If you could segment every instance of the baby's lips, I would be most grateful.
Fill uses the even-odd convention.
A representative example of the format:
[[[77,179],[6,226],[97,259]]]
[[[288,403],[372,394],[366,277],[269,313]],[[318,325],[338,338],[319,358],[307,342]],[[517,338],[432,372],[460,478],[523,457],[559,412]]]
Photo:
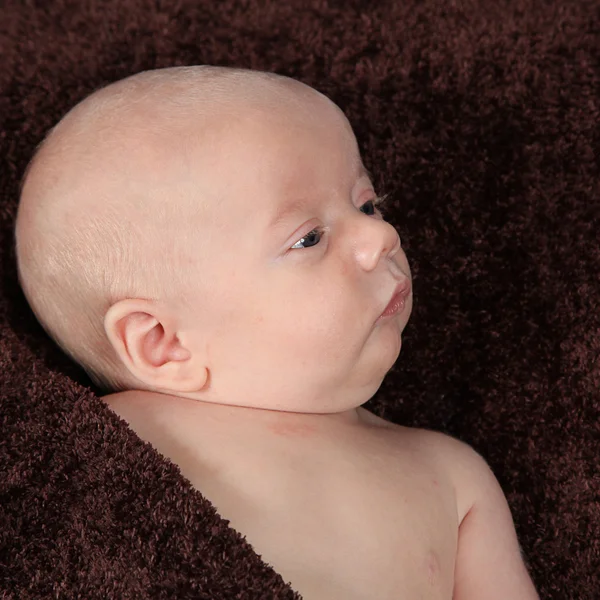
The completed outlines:
[[[382,316],[389,310],[398,302],[399,298],[404,299],[410,294],[411,288],[411,283],[409,279],[407,279],[403,282],[398,284],[395,289],[390,300],[382,312],[380,316]]]

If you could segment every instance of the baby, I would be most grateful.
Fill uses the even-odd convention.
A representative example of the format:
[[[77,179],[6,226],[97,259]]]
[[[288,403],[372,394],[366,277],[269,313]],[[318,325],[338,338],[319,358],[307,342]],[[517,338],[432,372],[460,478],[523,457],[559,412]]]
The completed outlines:
[[[410,269],[396,229],[382,218],[377,196],[347,119],[338,107],[317,91],[295,80],[269,73],[204,66],[147,71],[103,88],[76,105],[48,135],[26,172],[15,231],[20,283],[33,310],[50,335],[110,393],[102,398],[137,434],[178,465],[183,474],[305,600],[525,600],[538,598],[522,559],[509,507],[487,463],[468,445],[440,433],[394,425],[360,407],[373,396],[398,357],[413,301]]]

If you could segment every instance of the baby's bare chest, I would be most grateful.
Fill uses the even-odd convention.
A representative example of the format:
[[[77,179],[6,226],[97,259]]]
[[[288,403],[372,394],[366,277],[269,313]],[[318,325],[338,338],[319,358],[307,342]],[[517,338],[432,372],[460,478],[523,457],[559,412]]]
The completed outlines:
[[[307,600],[373,600],[451,599],[458,530],[456,506],[453,491],[448,481],[416,456],[403,453],[402,447],[380,437],[355,441],[300,454],[273,451],[263,462],[250,464],[242,471],[235,469],[210,476],[200,468],[197,473],[199,487],[235,529],[244,535],[255,551]]]

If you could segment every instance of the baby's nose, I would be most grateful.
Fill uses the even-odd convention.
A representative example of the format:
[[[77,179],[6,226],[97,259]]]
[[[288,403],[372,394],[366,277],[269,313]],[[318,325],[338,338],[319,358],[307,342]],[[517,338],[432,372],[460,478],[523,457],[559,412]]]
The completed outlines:
[[[367,270],[373,270],[382,259],[391,259],[397,254],[401,247],[401,241],[397,231],[390,223],[380,220],[374,220],[370,225],[368,234],[363,237],[362,247],[358,253],[358,257],[363,263],[363,267]]]
[[[394,227],[394,229],[395,239],[394,244],[390,251],[388,252],[387,257],[388,258],[392,258],[398,253],[401,248],[401,239]]]

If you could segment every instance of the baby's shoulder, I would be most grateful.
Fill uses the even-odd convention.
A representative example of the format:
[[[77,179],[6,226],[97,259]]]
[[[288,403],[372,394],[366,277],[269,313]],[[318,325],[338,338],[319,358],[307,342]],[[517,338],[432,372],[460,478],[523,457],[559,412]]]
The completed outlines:
[[[411,449],[427,456],[438,464],[442,463],[448,469],[453,469],[456,463],[469,463],[474,460],[483,460],[479,454],[468,444],[450,435],[436,431],[422,428],[408,427],[395,424],[380,417],[361,407],[358,414],[363,422],[367,424],[389,430],[393,430],[404,445]]]
[[[473,504],[473,499],[480,495],[483,489],[492,486],[496,483],[496,479],[484,458],[469,444],[450,435],[431,430],[415,428],[411,430],[410,436],[416,449],[426,457],[436,469],[446,474],[455,490],[459,522],[465,516]]]
[[[418,463],[423,469],[435,474],[439,481],[443,481],[454,491],[459,519],[463,518],[469,510],[475,497],[481,494],[482,488],[495,485],[495,478],[485,460],[472,446],[450,435],[432,430],[396,425],[365,410],[359,414],[366,424],[385,429],[394,439],[393,446],[406,457],[412,457],[413,464]]]
[[[476,452],[470,445],[448,434],[432,430],[420,428],[408,428],[412,443],[418,446],[420,450],[444,461],[451,457],[452,462],[468,460],[469,456]]]

